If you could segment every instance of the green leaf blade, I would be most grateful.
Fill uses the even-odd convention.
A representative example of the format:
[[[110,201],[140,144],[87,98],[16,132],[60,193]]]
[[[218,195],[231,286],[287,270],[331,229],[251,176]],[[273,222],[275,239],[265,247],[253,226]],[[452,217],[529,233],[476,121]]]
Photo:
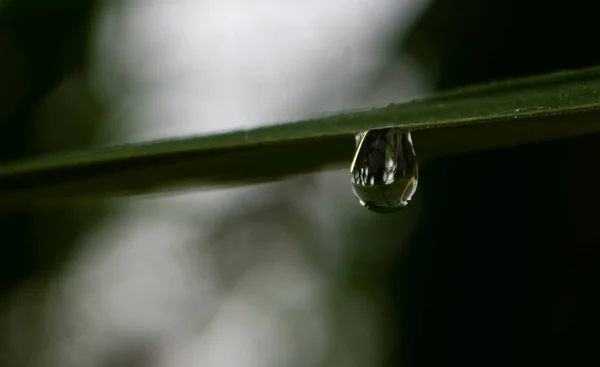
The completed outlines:
[[[183,187],[226,186],[270,181],[328,168],[349,165],[353,155],[355,133],[365,130],[395,126],[413,131],[413,139],[419,160],[423,161],[449,155],[569,138],[600,132],[600,67],[577,71],[570,71],[464,88],[439,94],[425,99],[365,110],[326,116],[293,123],[267,126],[255,129],[205,136],[126,145],[16,162],[0,167],[0,204],[15,203],[43,198],[96,197],[143,194]]]

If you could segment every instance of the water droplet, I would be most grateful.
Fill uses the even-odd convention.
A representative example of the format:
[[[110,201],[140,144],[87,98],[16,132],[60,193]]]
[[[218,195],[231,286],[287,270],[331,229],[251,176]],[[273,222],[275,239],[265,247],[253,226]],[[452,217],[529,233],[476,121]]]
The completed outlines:
[[[385,128],[366,131],[357,135],[357,149],[350,170],[350,178],[353,190],[361,205],[373,211],[381,213],[390,213],[402,208],[408,204],[416,190],[418,181],[418,165],[410,133],[399,128]]]
[[[355,134],[355,139],[357,149],[358,148],[365,135],[368,132],[366,131],[364,132],[360,132]]]

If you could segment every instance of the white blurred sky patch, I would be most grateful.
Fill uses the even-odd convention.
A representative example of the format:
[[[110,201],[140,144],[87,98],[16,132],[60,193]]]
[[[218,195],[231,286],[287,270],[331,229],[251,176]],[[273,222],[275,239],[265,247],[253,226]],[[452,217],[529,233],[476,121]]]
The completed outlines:
[[[366,78],[381,65],[392,35],[410,25],[410,21],[427,2],[418,0],[345,0],[321,1],[247,0],[163,1],[133,0],[107,7],[100,23],[96,63],[97,83],[106,94],[114,97],[113,124],[106,127],[115,133],[110,136],[119,140],[141,140],[240,128],[293,119],[324,111],[332,111],[407,98],[418,84],[413,73],[408,70],[395,81],[410,87],[397,86],[386,96],[378,96],[379,101],[357,98],[357,93]]]
[[[57,286],[52,303],[70,322],[57,326],[56,345],[48,350],[54,365],[75,366],[87,357],[99,358],[123,341],[149,340],[156,356],[149,366],[165,367],[190,366],[291,366],[301,356],[309,366],[321,366],[332,340],[323,305],[328,286],[298,250],[303,241],[284,218],[272,218],[252,226],[231,226],[231,235],[224,236],[219,244],[211,235],[219,222],[227,221],[232,209],[255,209],[268,204],[287,187],[292,194],[284,201],[314,238],[325,238],[334,255],[338,228],[364,211],[354,202],[346,172],[331,172],[286,183],[181,195],[166,198],[125,201],[116,205],[111,219],[100,224],[82,243],[83,249]],[[111,112],[105,128],[104,142],[110,144],[228,130],[303,118],[326,111],[333,111],[403,100],[427,89],[410,64],[399,64],[394,79],[381,90],[366,97],[359,92],[369,76],[381,66],[392,35],[406,28],[427,2],[418,0],[296,0],[134,0],[111,3],[98,21],[97,44],[93,52],[92,82],[109,103]],[[229,290],[216,287],[215,260],[209,248],[216,246],[264,248],[275,255],[257,260]],[[377,355],[347,347],[342,362],[345,367],[374,365]],[[360,308],[355,316],[363,319],[362,332],[369,336],[369,314]],[[297,189],[310,181],[309,189]]]

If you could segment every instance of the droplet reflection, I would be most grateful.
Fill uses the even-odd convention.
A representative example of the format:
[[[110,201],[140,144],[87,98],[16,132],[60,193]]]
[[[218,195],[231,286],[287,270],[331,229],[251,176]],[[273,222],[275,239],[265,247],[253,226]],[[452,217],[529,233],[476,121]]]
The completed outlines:
[[[350,177],[353,190],[361,205],[375,212],[382,213],[389,213],[405,207],[411,199],[416,190],[418,181],[418,165],[410,133],[399,128],[383,128],[357,134],[357,149],[350,170]]]

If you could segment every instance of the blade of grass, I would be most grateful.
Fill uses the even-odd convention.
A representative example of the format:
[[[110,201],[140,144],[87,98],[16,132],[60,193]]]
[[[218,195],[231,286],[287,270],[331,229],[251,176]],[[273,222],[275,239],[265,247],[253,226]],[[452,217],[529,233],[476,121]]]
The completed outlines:
[[[0,204],[16,203],[40,198],[93,197],[143,194],[187,186],[198,187],[209,185],[224,186],[263,182],[332,167],[348,165],[353,155],[355,133],[369,129],[397,126],[413,131],[413,139],[419,160],[423,161],[443,156],[573,137],[600,131],[600,67],[577,71],[568,71],[477,86],[442,93],[425,99],[349,113],[343,113],[297,122],[215,135],[134,144],[39,158],[0,166]]]

